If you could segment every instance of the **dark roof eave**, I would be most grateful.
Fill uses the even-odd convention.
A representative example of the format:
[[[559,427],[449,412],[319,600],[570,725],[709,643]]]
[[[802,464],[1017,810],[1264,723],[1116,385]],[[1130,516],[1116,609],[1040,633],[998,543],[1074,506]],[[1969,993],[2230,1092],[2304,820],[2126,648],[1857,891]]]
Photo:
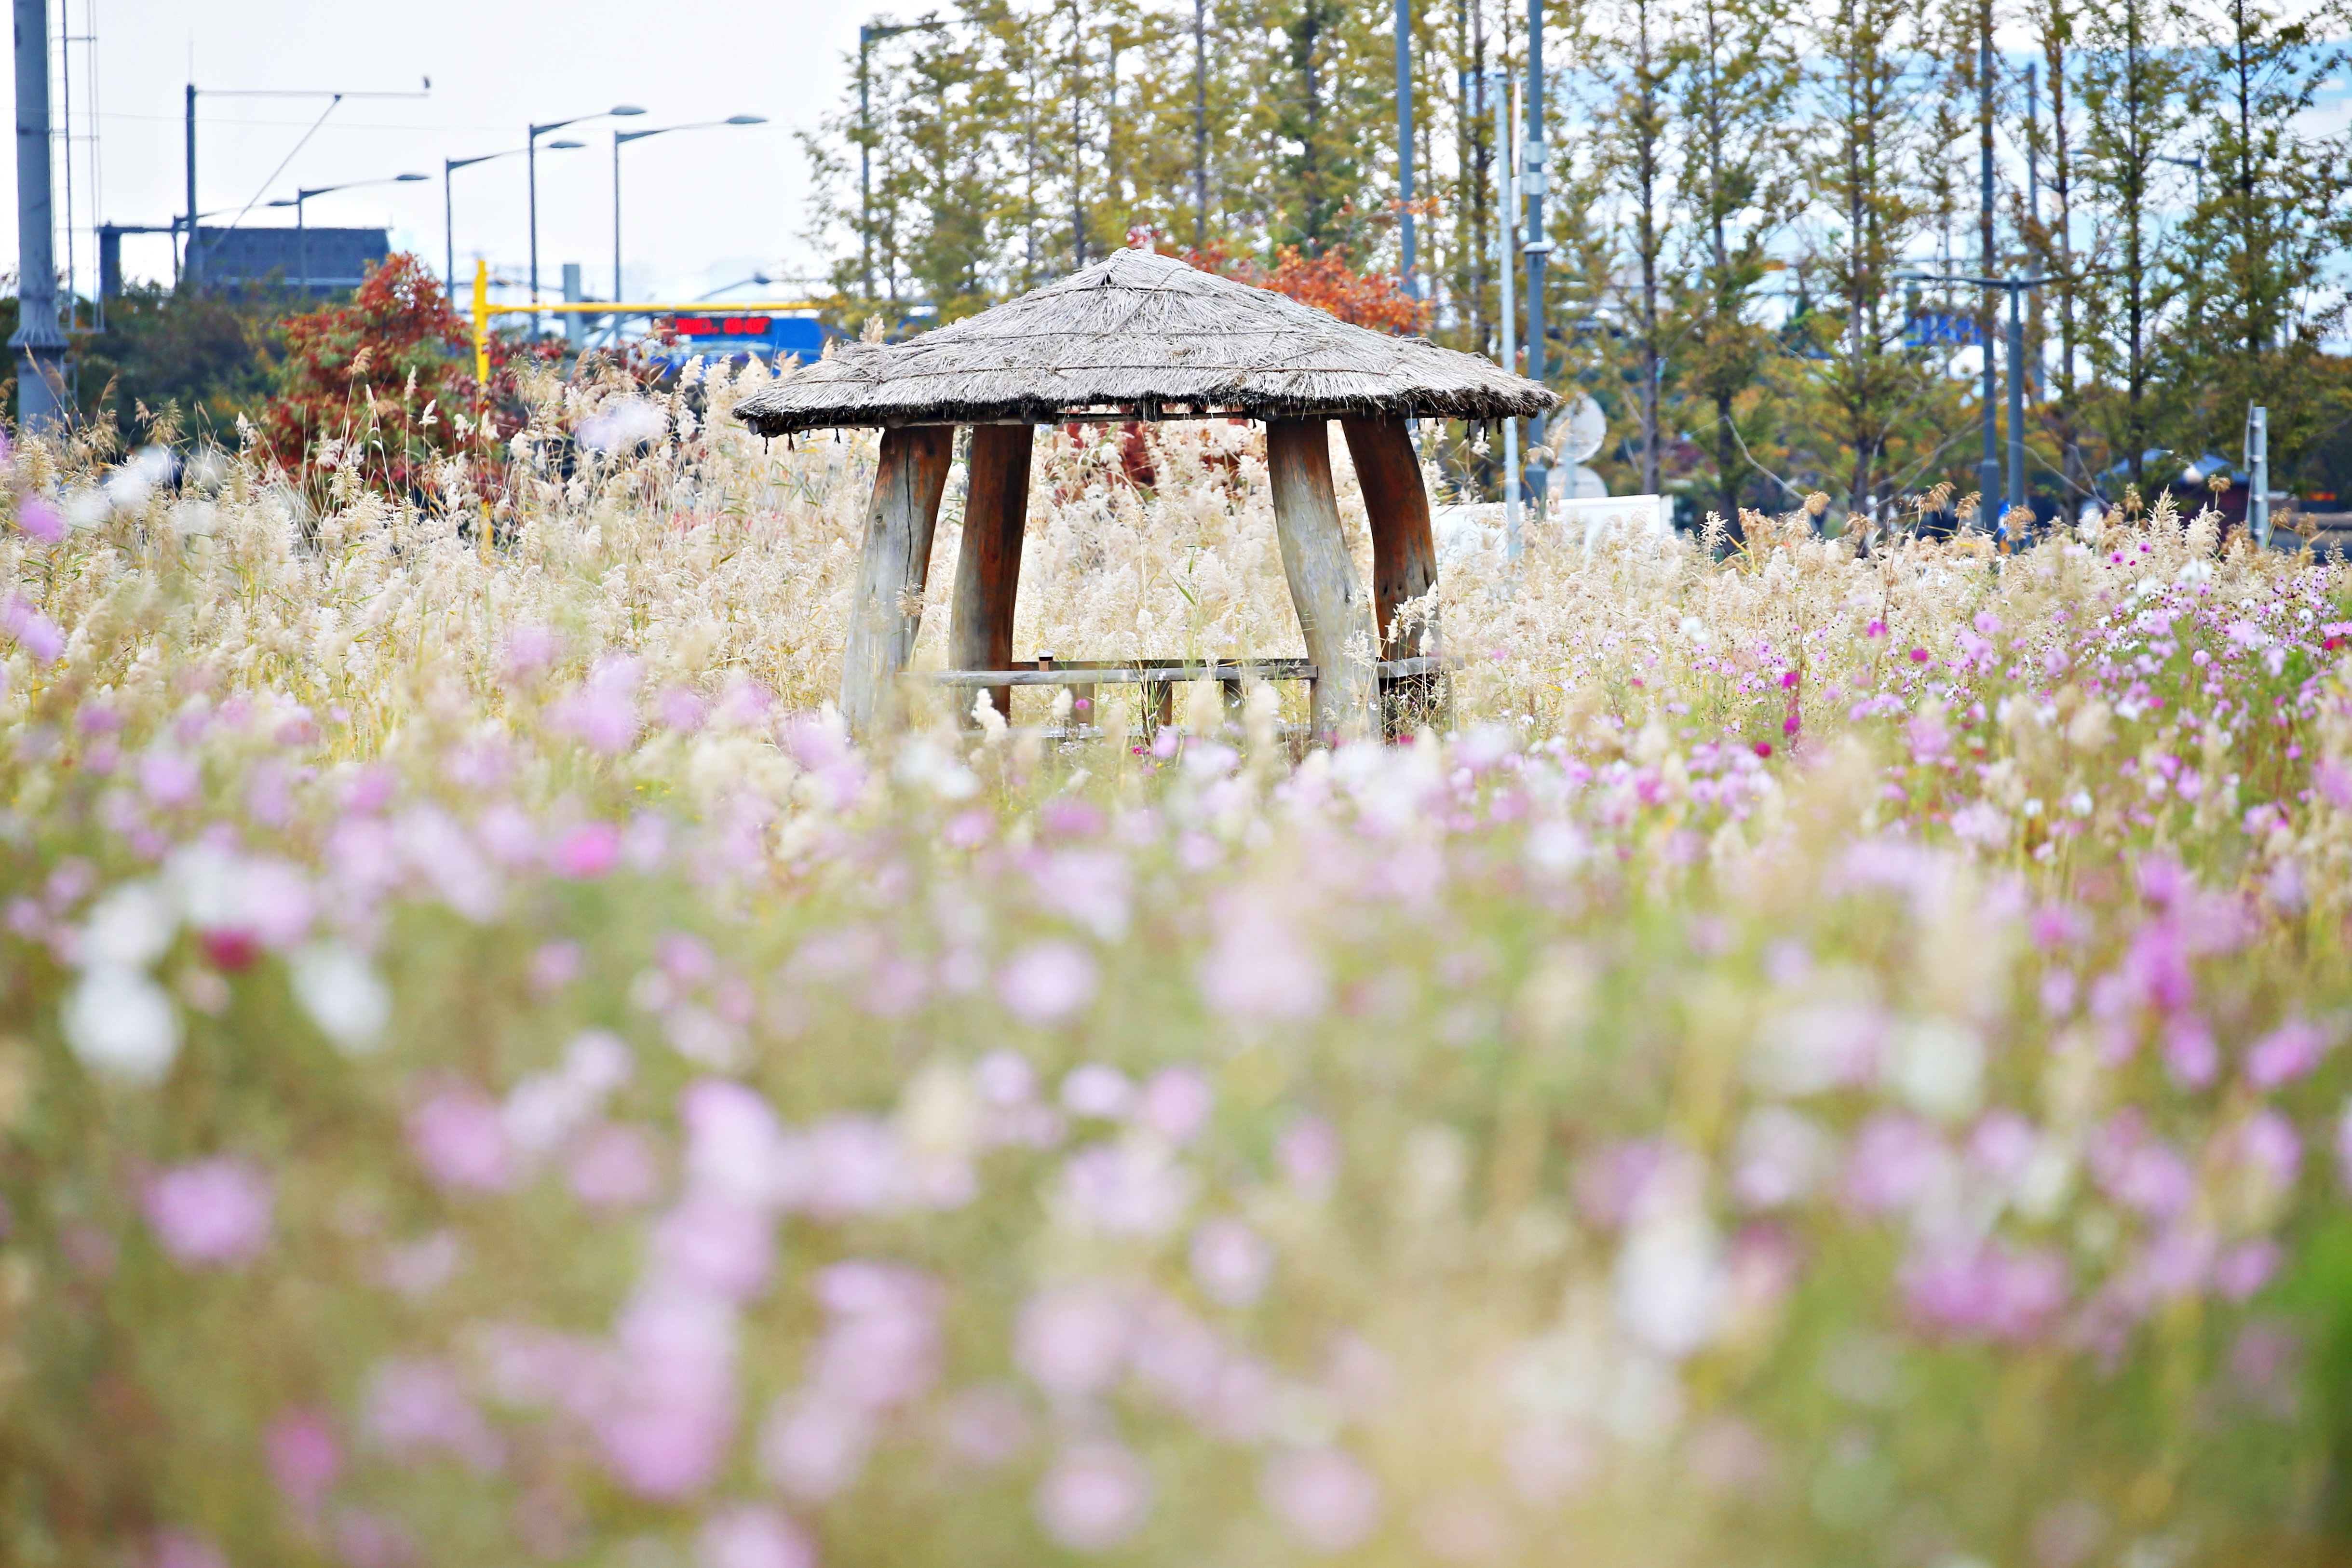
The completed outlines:
[[[1019,424],[1038,426],[1081,422],[1159,422],[1223,418],[1340,418],[1370,415],[1485,420],[1528,416],[1559,406],[1559,397],[1547,390],[1539,397],[1433,394],[1295,402],[1262,396],[1215,400],[1213,407],[1194,412],[1196,405],[1171,399],[1187,411],[1174,414],[1163,404],[1070,405],[1024,402],[952,405],[894,411],[835,406],[756,412],[737,405],[735,414],[756,434],[770,437],[824,428],[880,428],[928,425]]]

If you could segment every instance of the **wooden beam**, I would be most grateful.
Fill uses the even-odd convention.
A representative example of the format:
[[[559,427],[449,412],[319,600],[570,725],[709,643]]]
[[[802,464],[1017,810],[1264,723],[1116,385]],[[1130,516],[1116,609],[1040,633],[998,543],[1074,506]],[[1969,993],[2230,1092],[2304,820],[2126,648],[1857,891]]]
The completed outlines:
[[[1014,615],[1034,446],[1034,429],[1025,426],[983,426],[971,428],[961,547],[953,591],[948,664],[956,669],[1003,669],[1012,663]],[[1003,686],[989,691],[993,705],[1009,721],[1011,689]]]
[[[1317,739],[1327,742],[1370,738],[1372,732],[1374,679],[1370,666],[1377,654],[1377,632],[1370,602],[1356,576],[1341,525],[1330,469],[1328,421],[1279,419],[1267,422],[1268,466],[1281,556],[1309,658],[1319,670],[1313,699],[1313,730]]]
[[[1422,635],[1406,637],[1395,623],[1398,605],[1427,594],[1437,581],[1437,565],[1429,503],[1421,468],[1403,419],[1378,417],[1342,419],[1342,427],[1366,502],[1372,544],[1373,602],[1385,658],[1409,658],[1423,652]],[[1432,648],[1436,645],[1433,622],[1427,640]]]
[[[845,658],[840,710],[854,736],[869,738],[888,717],[898,677],[908,665],[919,630],[934,530],[951,458],[954,430],[947,426],[887,430],[882,439],[874,494],[866,518],[856,595],[852,605]]]

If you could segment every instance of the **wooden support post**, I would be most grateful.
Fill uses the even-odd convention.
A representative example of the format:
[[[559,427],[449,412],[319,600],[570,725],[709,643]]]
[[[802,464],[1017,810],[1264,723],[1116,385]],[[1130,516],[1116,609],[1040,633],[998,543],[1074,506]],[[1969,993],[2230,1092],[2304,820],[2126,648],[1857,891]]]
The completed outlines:
[[[1005,669],[1012,664],[1015,605],[1034,445],[1034,431],[1027,426],[978,426],[971,427],[961,547],[952,599],[948,663],[954,669]],[[989,688],[990,700],[1009,721],[1011,688]]]
[[[918,633],[934,530],[952,453],[952,426],[926,426],[889,428],[883,436],[874,493],[866,519],[856,600],[852,605],[845,658],[840,711],[854,735],[868,739],[891,713],[897,678],[908,667]]]
[[[1313,731],[1322,742],[1370,737],[1375,681],[1370,662],[1377,655],[1377,635],[1370,604],[1356,576],[1341,525],[1330,469],[1328,420],[1269,420],[1266,426],[1269,473],[1283,565],[1305,637],[1307,653],[1317,668],[1313,704]]]
[[[1427,492],[1405,420],[1394,417],[1343,418],[1342,427],[1367,507],[1372,543],[1373,599],[1384,659],[1402,659],[1441,650],[1439,629],[1433,607],[1428,619],[1409,629],[1397,624],[1398,606],[1430,593],[1438,577]],[[1382,682],[1383,727],[1390,734],[1415,723],[1430,709],[1439,679],[1411,675]]]

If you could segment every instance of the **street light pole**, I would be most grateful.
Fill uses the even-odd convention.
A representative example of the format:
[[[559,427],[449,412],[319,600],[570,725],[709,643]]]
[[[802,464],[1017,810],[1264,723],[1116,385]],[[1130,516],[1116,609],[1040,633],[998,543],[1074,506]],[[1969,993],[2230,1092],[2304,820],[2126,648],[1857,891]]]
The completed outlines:
[[[1412,74],[1410,0],[1395,0],[1394,14],[1398,156],[1400,168],[1401,278],[1407,294],[1419,298],[1420,289],[1416,273],[1414,198]]]
[[[624,103],[604,111],[528,127],[526,153],[527,163],[529,247],[529,297],[533,305],[539,302],[539,258],[536,195],[536,153],[539,136],[575,124],[600,118],[624,118],[642,115],[646,112],[641,107]],[[542,328],[542,318],[535,313],[531,318],[531,333],[535,340]]]
[[[1545,380],[1544,293],[1547,258],[1551,247],[1544,229],[1544,199],[1547,193],[1548,162],[1545,131],[1543,45],[1544,0],[1529,0],[1528,16],[1528,95],[1524,178],[1527,212],[1525,255],[1527,298],[1527,377],[1539,384]],[[1528,477],[1535,503],[1539,509],[1549,498],[1549,474],[1543,463],[1530,461]],[[1545,441],[1545,417],[1539,413],[1529,418],[1529,456]]]
[[[1982,272],[1988,279],[1995,275],[1999,265],[1996,250],[1994,195],[1993,29],[1991,0],[1982,0],[1979,68],[1980,233]],[[1989,289],[1979,313],[1981,348],[1983,354],[1981,401],[1982,453],[1979,467],[1979,515],[1990,514],[2000,482],[1996,416],[1998,386],[1994,345],[1995,317]]]
[[[267,205],[274,207],[293,206],[297,214],[299,277],[297,280],[297,290],[306,299],[310,296],[313,280],[310,274],[307,247],[306,204],[308,199],[350,189],[395,183],[420,183],[429,178],[425,174],[404,173],[394,176],[344,183],[326,187],[299,188],[294,198],[274,200]]]
[[[524,149],[509,149],[499,153],[456,159],[445,159],[445,259],[446,268],[447,297],[454,303],[457,297],[454,263],[454,216],[450,176],[455,170],[509,156],[523,155]],[[561,139],[546,143],[550,150],[576,150],[585,146],[583,142],[569,139]]]
[[[613,152],[613,256],[614,267],[613,300],[617,303],[625,299],[622,284],[622,212],[621,147],[627,142],[677,132],[765,124],[767,117],[750,114],[738,114],[723,120],[637,131],[614,131]],[[620,319],[616,313],[613,322],[615,345],[618,341]]]

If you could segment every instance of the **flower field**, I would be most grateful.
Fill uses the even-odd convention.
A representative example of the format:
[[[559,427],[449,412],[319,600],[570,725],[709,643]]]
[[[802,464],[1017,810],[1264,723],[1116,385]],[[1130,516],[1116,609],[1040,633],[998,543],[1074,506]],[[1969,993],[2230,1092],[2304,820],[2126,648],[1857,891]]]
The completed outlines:
[[[1617,542],[1448,562],[1440,612],[1456,672],[1448,732],[1298,754],[1298,691],[1192,692],[1155,733],[1106,686],[1095,738],[1065,742],[1044,700],[973,731],[919,704],[904,731],[853,745],[829,710],[874,452],[870,436],[766,446],[728,420],[725,376],[658,404],[622,385],[543,386],[496,494],[446,464],[425,509],[383,499],[363,435],[293,479],[236,456],[187,465],[16,451],[0,595],[0,1559],[11,1563],[808,1568],[811,1564],[1739,1563],[2065,1568],[2341,1559],[2352,1539],[2352,709],[2342,567],[2252,548],[2163,503],[2013,554],[1751,520],[1738,552]],[[1090,657],[1295,654],[1259,437],[1224,425],[1154,438],[1144,488],[1115,436],[1041,434],[1019,648]],[[939,664],[956,535],[952,482],[919,663]]]

